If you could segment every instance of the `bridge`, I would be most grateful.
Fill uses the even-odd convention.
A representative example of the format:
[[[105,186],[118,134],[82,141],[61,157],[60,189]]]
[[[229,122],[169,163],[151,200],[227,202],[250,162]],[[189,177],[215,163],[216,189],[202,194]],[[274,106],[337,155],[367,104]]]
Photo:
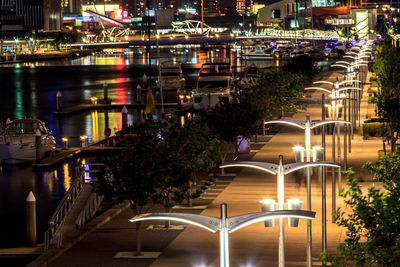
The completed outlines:
[[[187,34],[170,34],[162,36],[154,36],[154,38],[150,38],[150,44],[154,46],[158,44],[159,45],[198,44],[225,44],[234,43],[242,40],[251,39],[282,40],[295,40],[293,39],[308,41],[335,41],[339,39],[339,37],[336,32],[315,30],[295,30],[291,31],[281,30],[272,30],[262,35],[256,34],[240,36],[236,34]],[[126,37],[116,38],[112,41],[79,43],[67,45],[70,47],[83,49],[92,48],[125,48],[135,46],[145,46],[149,44],[147,36],[126,36]]]

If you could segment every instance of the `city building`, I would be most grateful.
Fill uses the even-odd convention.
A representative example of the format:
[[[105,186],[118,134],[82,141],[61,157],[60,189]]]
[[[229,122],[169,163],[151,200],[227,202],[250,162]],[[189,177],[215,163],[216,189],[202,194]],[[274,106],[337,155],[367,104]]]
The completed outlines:
[[[80,0],[62,0],[63,15],[64,14],[79,14],[81,11],[82,1]]]
[[[238,14],[251,14],[253,10],[253,1],[251,0],[237,0],[236,3],[236,9]]]
[[[203,0],[203,12],[205,17],[209,17],[216,16],[221,14],[218,0]]]
[[[0,0],[0,31],[3,32],[26,31],[33,31],[37,30],[54,31],[61,30],[62,22],[62,13],[61,0]]]
[[[291,28],[298,27],[298,22],[297,18],[298,10],[298,6],[295,0],[279,0],[274,2],[270,1],[266,6],[258,10],[257,19],[257,26],[274,27]]]

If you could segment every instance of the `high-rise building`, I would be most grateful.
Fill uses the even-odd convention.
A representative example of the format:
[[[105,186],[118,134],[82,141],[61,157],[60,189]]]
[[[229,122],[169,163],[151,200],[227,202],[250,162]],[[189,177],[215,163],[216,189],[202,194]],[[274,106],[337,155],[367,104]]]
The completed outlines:
[[[61,0],[0,0],[0,31],[19,31],[42,30],[61,30],[62,13],[61,6]]]
[[[203,0],[203,10],[204,16],[215,16],[220,14],[220,9],[218,0]]]
[[[253,1],[251,0],[237,0],[236,3],[236,7],[237,13],[242,14],[250,14],[252,13],[252,9]]]
[[[77,14],[81,13],[82,0],[62,0],[62,6],[64,15],[65,14]]]
[[[43,28],[44,30],[53,31],[57,31],[61,30],[62,26],[62,13],[61,0],[43,0]],[[33,0],[27,0],[27,2],[31,2]],[[40,0],[37,1],[40,2]]]

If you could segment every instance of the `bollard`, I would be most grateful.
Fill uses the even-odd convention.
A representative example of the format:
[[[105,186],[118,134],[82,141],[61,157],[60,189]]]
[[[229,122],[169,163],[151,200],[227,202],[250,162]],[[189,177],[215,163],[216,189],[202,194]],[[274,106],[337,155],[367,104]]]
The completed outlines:
[[[57,111],[60,112],[62,111],[62,95],[60,91],[59,90],[56,96],[57,102],[56,100],[57,104]]]
[[[122,129],[123,129],[127,128],[128,124],[128,111],[126,107],[124,106],[122,109]]]
[[[36,246],[37,239],[36,234],[36,199],[32,192],[33,191],[30,191],[26,200],[26,205],[27,225],[27,235],[28,245],[32,247]]]
[[[109,84],[105,83],[103,85],[103,99],[104,101],[108,100],[108,85]]]
[[[41,139],[42,137],[40,132],[38,128],[35,134],[35,150],[36,154],[35,156],[36,162],[40,162],[42,158],[41,157]]]
[[[262,212],[274,211],[275,209],[275,200],[271,199],[265,199],[261,201],[260,200]],[[273,219],[268,219],[270,220],[265,220],[264,223],[265,227],[271,227],[275,226],[275,220]]]
[[[82,135],[84,136],[80,136],[82,148],[84,149],[88,148],[88,136],[86,135]]]
[[[63,144],[63,148],[64,150],[68,149],[68,138],[64,137],[62,139]]]
[[[140,85],[141,84],[138,84],[137,89],[137,104],[140,104],[141,102],[142,95],[141,90],[142,89]]]
[[[91,97],[90,100],[91,100],[91,104],[93,105],[97,105],[97,102],[98,98],[96,97]]]

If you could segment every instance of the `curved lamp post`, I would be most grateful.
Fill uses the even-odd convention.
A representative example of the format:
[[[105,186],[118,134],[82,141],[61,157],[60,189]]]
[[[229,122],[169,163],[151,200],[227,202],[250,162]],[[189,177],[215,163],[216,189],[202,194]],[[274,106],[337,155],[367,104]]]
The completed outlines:
[[[227,203],[221,203],[220,210],[220,218],[202,215],[181,213],[149,213],[136,216],[130,219],[130,222],[133,222],[149,220],[168,220],[181,222],[191,224],[202,228],[214,233],[218,231],[220,232],[219,236],[220,248],[220,267],[229,267],[229,240],[228,235],[236,230],[255,223],[277,218],[302,218],[310,220],[315,218],[315,212],[299,210],[281,210],[246,214],[230,217],[227,216]]]
[[[322,162],[304,162],[288,164],[283,165],[283,157],[281,154],[279,157],[279,164],[266,163],[262,162],[245,162],[247,161],[228,163],[220,166],[220,168],[237,167],[245,167],[254,168],[277,176],[277,189],[278,207],[283,210],[284,204],[284,175],[306,168],[320,166],[340,167],[339,165],[330,163]],[[283,217],[279,221],[279,267],[285,266],[284,239],[284,232]],[[311,257],[309,257],[307,253],[307,261],[310,267],[311,265]],[[309,239],[307,239],[307,246],[309,246]]]
[[[265,124],[275,124],[273,123],[289,125],[305,130],[305,142],[306,158],[306,162],[310,162],[311,158],[311,129],[325,125],[330,124],[351,124],[347,122],[336,120],[310,122],[310,117],[307,113],[305,122],[296,120],[284,120],[286,119],[274,120],[265,122]],[[312,261],[312,248],[311,223],[309,220],[307,223],[307,266],[311,267]],[[307,210],[311,211],[311,185],[310,176],[311,176],[309,167],[307,170]],[[326,219],[323,223],[326,223]],[[332,196],[333,198],[337,196]]]

